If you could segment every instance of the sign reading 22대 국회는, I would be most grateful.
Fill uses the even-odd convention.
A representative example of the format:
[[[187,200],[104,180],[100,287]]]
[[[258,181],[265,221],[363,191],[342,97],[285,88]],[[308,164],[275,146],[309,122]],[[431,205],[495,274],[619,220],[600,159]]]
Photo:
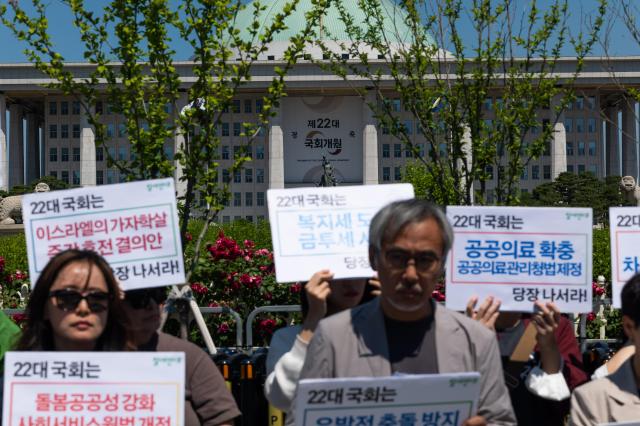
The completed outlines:
[[[612,291],[612,299],[614,308],[620,308],[621,304],[620,293],[625,283],[636,274],[640,272],[640,251],[637,249],[640,245],[640,208],[636,207],[618,207],[610,209],[609,215],[610,225],[611,257]]]
[[[592,307],[592,211],[588,208],[488,207],[448,206],[447,216],[454,230],[454,244],[446,265],[446,304],[450,309],[463,310],[471,297],[476,295],[481,301],[490,295],[501,300],[501,311],[532,311],[535,300],[555,303],[562,312],[590,312]]]
[[[388,185],[317,187],[308,187],[268,190],[267,196],[276,270],[277,282],[307,281],[317,270],[330,269],[336,278],[346,278],[369,277],[373,275],[368,259],[368,244],[369,224],[374,215],[384,206],[394,201],[414,198],[413,187],[409,184],[392,184]]]

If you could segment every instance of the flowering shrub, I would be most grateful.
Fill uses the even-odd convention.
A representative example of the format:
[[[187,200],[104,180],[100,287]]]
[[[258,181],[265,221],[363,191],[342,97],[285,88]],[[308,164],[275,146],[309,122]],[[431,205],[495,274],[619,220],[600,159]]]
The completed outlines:
[[[0,307],[3,309],[7,309],[24,308],[27,299],[22,297],[22,291],[23,285],[28,285],[28,279],[27,274],[19,270],[14,271],[13,273],[6,269],[6,260],[0,255]],[[16,314],[11,317],[16,323],[20,324],[25,321],[25,316],[22,314]]]
[[[212,307],[221,306],[233,309],[244,319],[257,307],[268,305],[286,305],[299,304],[299,294],[302,287],[300,283],[289,285],[277,284],[275,280],[273,254],[268,248],[257,248],[253,241],[245,240],[240,243],[220,231],[215,241],[207,245],[206,254],[200,261],[190,284],[193,293],[199,305]],[[209,328],[214,334],[214,340],[217,345],[235,345],[235,325],[232,317],[221,315],[212,315],[207,321]],[[254,334],[254,346],[266,345],[277,328],[286,325],[285,319],[279,315],[264,314],[258,317],[253,326]]]

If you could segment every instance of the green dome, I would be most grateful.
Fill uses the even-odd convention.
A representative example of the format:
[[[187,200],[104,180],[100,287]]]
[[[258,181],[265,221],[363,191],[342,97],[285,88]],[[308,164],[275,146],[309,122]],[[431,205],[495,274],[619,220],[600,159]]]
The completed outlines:
[[[401,8],[396,6],[393,0],[380,0],[383,12],[387,39],[392,42],[409,42],[411,31],[404,21],[405,15]],[[293,36],[304,30],[306,13],[313,8],[312,0],[300,0],[295,10],[285,21],[287,29],[275,35],[274,41],[287,41]],[[327,11],[322,20],[322,33],[325,37],[342,41],[349,41],[350,39],[340,18],[340,13],[333,4]],[[237,16],[236,28],[240,29],[242,38],[248,40],[250,36],[248,29],[253,21],[254,8],[251,1]],[[282,11],[283,7],[289,0],[269,0],[261,2],[266,8],[259,18],[262,27],[272,22],[274,15]],[[359,8],[357,0],[345,0],[342,5],[359,27],[364,31],[367,29],[365,13]]]

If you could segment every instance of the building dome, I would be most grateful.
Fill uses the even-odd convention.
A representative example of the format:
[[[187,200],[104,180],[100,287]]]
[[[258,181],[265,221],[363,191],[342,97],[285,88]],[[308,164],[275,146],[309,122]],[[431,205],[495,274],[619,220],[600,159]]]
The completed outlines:
[[[269,46],[268,51],[260,55],[260,59],[269,60],[276,60],[281,59],[291,37],[301,32],[305,28],[306,14],[314,7],[311,0],[300,0],[295,10],[285,21],[286,29],[275,35],[273,41]],[[402,9],[395,4],[394,0],[380,0],[384,21],[383,30],[388,41],[393,44],[411,43],[411,29],[405,22],[406,15]],[[349,43],[351,40],[341,19],[339,10],[333,4],[327,10],[316,30],[320,37],[328,46],[332,45],[331,41],[344,42]],[[238,13],[235,28],[239,29],[241,38],[248,41],[252,38],[249,30],[254,20],[254,13],[253,2],[249,2],[243,10]],[[282,11],[284,6],[290,0],[273,0],[262,3],[266,8],[258,18],[261,30],[271,23],[275,15]],[[343,1],[343,6],[349,15],[353,17],[354,23],[363,31],[367,31],[366,15],[358,6],[358,2],[354,0]],[[321,54],[319,48],[311,48],[306,52],[315,57]],[[338,43],[332,43],[337,48]]]

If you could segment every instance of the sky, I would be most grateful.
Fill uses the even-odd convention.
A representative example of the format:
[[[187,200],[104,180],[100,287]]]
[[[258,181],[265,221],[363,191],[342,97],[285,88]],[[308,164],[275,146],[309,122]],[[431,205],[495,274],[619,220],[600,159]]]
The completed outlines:
[[[73,26],[68,8],[59,0],[43,0],[47,7],[47,13],[52,39],[56,47],[66,61],[83,61],[83,51],[80,43],[77,29]],[[619,0],[609,0],[611,4],[605,23],[605,31],[601,34],[600,41],[594,48],[592,56],[601,56],[607,54],[611,56],[625,56],[640,55],[640,44],[634,41],[620,18],[620,11],[615,9],[619,7]],[[13,34],[7,28],[0,24],[0,63],[13,63],[28,62],[23,52],[26,46],[22,43],[17,41]],[[585,28],[585,23],[589,21],[597,7],[597,0],[569,0],[569,26],[572,33],[576,34]],[[176,52],[175,60],[188,60],[191,54],[187,43],[176,38],[172,45]],[[462,35],[463,39],[473,40],[470,26],[462,23],[458,28]],[[104,0],[92,0],[85,2],[97,10],[108,2]],[[538,0],[538,7],[543,10],[549,7],[553,0]],[[30,0],[17,0],[21,6],[27,9],[31,2]],[[561,54],[568,56],[572,56],[574,52],[567,46]],[[514,3],[524,4],[526,0],[514,0]],[[170,0],[176,5],[180,0]],[[468,5],[472,0],[463,0]],[[0,0],[7,3],[9,0]],[[271,0],[262,0],[267,2]]]

